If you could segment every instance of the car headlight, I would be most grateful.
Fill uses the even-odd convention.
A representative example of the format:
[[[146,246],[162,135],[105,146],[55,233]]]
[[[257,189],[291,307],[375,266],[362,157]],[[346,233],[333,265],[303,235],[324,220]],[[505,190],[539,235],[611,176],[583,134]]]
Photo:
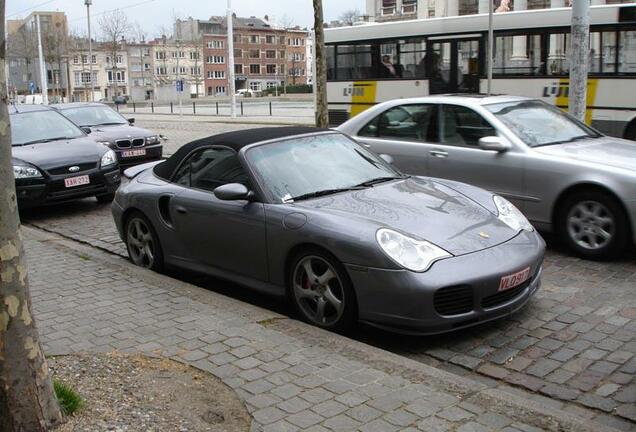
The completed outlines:
[[[500,196],[494,195],[493,199],[498,211],[498,218],[512,229],[516,231],[524,230],[529,231],[533,231],[534,229],[525,216],[512,203]]]
[[[156,135],[151,136],[147,137],[146,138],[146,143],[147,145],[151,145],[160,143],[160,137]]]
[[[376,234],[376,240],[384,252],[395,262],[406,269],[417,272],[423,272],[429,269],[434,262],[452,256],[449,252],[427,241],[414,239],[387,228],[380,228]]]
[[[43,176],[40,171],[34,167],[21,165],[14,165],[13,168],[14,178],[16,179],[35,178],[39,178]]]
[[[117,162],[117,158],[115,152],[110,149],[102,156],[101,161],[101,166],[104,167],[112,165],[116,163]]]

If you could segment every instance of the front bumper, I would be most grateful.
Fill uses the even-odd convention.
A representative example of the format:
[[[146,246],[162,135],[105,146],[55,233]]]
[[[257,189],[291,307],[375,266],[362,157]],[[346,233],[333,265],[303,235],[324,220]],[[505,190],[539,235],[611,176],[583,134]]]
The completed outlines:
[[[156,145],[151,145],[140,147],[123,148],[111,147],[115,152],[117,156],[119,164],[121,168],[126,168],[140,164],[154,161],[162,159],[163,152],[162,154],[163,148],[162,144],[154,144]],[[145,154],[140,156],[125,157],[123,152],[132,151],[136,151],[138,150],[145,150]]]
[[[114,193],[118,188],[121,182],[121,176],[119,168],[116,164],[114,167],[103,170],[93,170],[70,175],[46,176],[48,177],[37,179],[16,179],[16,192],[18,200],[18,204],[20,208],[34,207],[43,205],[60,203],[77,199]],[[89,184],[67,188],[64,184],[64,179],[70,177],[79,176],[88,175],[90,180]]]
[[[406,270],[379,269],[345,265],[356,292],[360,320],[379,327],[402,333],[423,335],[442,333],[471,326],[510,315],[525,305],[531,296],[539,289],[545,248],[544,240],[535,232],[522,232],[510,240],[492,248],[436,262],[427,272],[417,273]],[[502,292],[498,291],[501,278],[519,271],[530,267],[531,278],[521,285]]]

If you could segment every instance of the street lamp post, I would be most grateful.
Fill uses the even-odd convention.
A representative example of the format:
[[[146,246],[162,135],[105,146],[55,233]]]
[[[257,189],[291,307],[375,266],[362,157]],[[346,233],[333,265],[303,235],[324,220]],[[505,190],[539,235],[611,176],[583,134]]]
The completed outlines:
[[[92,57],[93,57],[92,52],[92,41],[91,30],[90,11],[90,7],[92,4],[92,0],[85,0],[84,2],[86,6],[87,10],[87,22],[88,34],[89,56],[88,60],[89,66],[89,76],[91,88],[91,93],[90,100],[94,102],[94,82],[93,78]]]
[[[231,97],[231,117],[234,118],[236,117],[235,70],[234,69],[234,52],[233,29],[233,16],[231,4],[231,0],[227,0],[227,29],[228,51],[228,76],[229,78],[228,87]]]
[[[488,27],[487,50],[487,95],[490,96],[492,91],[492,83],[493,63],[494,55],[493,51],[494,47],[493,32],[493,11],[494,5],[492,0],[488,0]]]

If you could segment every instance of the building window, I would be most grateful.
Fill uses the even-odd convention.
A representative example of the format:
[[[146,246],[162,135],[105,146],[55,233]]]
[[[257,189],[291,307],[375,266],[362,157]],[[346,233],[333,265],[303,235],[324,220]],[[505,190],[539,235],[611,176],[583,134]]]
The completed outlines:
[[[250,82],[250,89],[254,91],[261,91],[262,87],[262,83],[258,81],[254,81]]]
[[[80,56],[82,57],[82,64],[87,64],[88,62],[88,57],[89,56],[85,55]]]
[[[304,61],[305,59],[305,54],[297,52],[293,52],[295,53],[292,53],[291,58],[292,61]]]
[[[259,42],[259,36],[257,35],[250,35],[249,38],[249,43],[252,44],[258,44]]]
[[[223,56],[208,56],[207,59],[207,63],[214,64],[224,64],[225,62],[225,57]]]
[[[201,70],[200,66],[196,66],[198,67],[190,67],[190,74],[193,75],[199,75],[201,74]]]
[[[274,50],[267,50],[266,53],[266,58],[271,59],[275,59],[276,57],[276,51]]]
[[[120,83],[125,83],[125,72],[123,71],[108,71],[108,82],[111,83],[115,82]]]
[[[252,58],[260,58],[260,50],[256,49],[251,49],[249,52],[249,57]]]
[[[235,74],[243,74],[243,65],[241,64],[236,64],[234,65],[235,69]]]
[[[117,55],[116,58],[116,62],[117,64],[121,64],[123,63],[123,59],[122,55]]]
[[[90,72],[82,72],[76,71],[75,73],[74,71],[74,76],[75,86],[79,87],[84,86],[90,86],[91,84],[91,78],[90,80],[91,75]],[[96,82],[97,78],[97,72],[92,72],[93,82]]]
[[[207,44],[207,48],[212,49],[223,49],[224,47],[224,41],[220,40],[212,40],[214,41],[209,41]]]
[[[96,64],[97,62],[96,55],[92,55],[91,60],[92,64]]]
[[[285,73],[285,65],[283,64],[279,64],[279,74],[284,75]]]
[[[276,82],[267,82],[266,84],[266,88],[268,89],[277,87],[278,85],[278,83]]]
[[[286,36],[280,36],[279,39],[279,44],[281,45],[285,45],[286,38],[284,37]]]
[[[250,74],[260,74],[260,65],[258,64],[251,64],[250,67]]]
[[[265,66],[267,67],[266,68],[267,74],[276,74],[276,65],[274,64],[269,64]]]
[[[306,41],[302,38],[290,38],[288,41],[288,45],[295,46],[304,46],[305,42]]]
[[[156,51],[155,54],[155,58],[158,60],[165,60],[166,58],[165,51]]]
[[[224,86],[216,86],[215,89],[215,94],[221,96],[226,94],[226,87]]]
[[[198,51],[191,51],[190,54],[190,60],[199,60],[200,56]]]
[[[149,71],[150,69],[150,64],[146,63],[143,66],[143,70],[145,71]]]
[[[242,50],[240,49],[234,49],[234,57],[237,58],[242,58]]]
[[[156,74],[160,76],[164,76],[167,75],[167,68],[165,67],[157,67],[156,70]]]
[[[148,56],[150,55],[150,51],[149,48],[143,48],[142,52],[143,54],[143,56]]]
[[[225,71],[221,70],[215,70],[217,71],[213,71],[213,75],[214,79],[225,79]]]
[[[212,96],[213,94],[213,87],[209,86],[208,88],[207,86],[207,94],[208,96]]]
[[[266,38],[266,43],[268,44],[272,44],[274,43],[274,39],[275,39],[273,35],[267,35]]]
[[[79,56],[75,55],[73,58],[73,63],[75,64],[79,64]]]
[[[281,59],[285,59],[285,52],[284,50],[280,50],[279,53],[279,58]]]

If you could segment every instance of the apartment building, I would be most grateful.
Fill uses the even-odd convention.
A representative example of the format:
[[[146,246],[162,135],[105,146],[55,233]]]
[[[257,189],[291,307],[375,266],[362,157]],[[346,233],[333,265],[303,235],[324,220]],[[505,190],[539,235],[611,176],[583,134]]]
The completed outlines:
[[[366,19],[373,21],[387,21],[463,15],[482,13],[488,13],[489,0],[366,0]],[[523,10],[553,8],[570,6],[572,0],[517,0],[513,2],[509,0],[494,0],[494,7],[497,12],[505,12],[509,10]],[[592,5],[615,3],[629,3],[634,0],[591,0]]]
[[[176,83],[179,79],[184,81],[184,91],[182,96],[193,98],[204,96],[205,92],[204,71],[204,43],[202,37],[194,40],[183,40],[172,38],[163,37],[149,42],[151,49],[154,79],[154,99],[161,101],[175,101],[178,97]]]
[[[35,11],[23,19],[7,20],[7,39],[8,87],[10,94],[29,94],[32,88],[35,93],[40,93],[43,86],[38,57],[37,30],[37,19],[39,16],[41,38],[46,70],[46,79],[48,90],[48,96],[50,100],[66,100],[69,92],[67,61],[68,39],[68,23],[66,15],[62,12],[40,11]]]
[[[137,101],[154,99],[154,66],[152,46],[145,42],[134,42],[127,44],[126,48],[128,61],[129,85],[129,93],[130,99]]]
[[[108,44],[93,42],[91,58],[87,40],[75,39],[72,47],[69,51],[69,71],[72,87],[72,101],[110,100],[118,96],[128,97],[129,93],[128,88],[129,81],[128,72],[128,54],[124,46],[115,50]],[[91,99],[91,88],[94,92]]]

